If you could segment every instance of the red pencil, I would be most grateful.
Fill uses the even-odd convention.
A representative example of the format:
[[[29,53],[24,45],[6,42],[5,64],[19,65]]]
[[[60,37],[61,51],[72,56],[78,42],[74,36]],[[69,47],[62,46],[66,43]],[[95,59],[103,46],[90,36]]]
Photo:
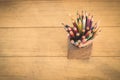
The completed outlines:
[[[89,30],[85,35],[86,38],[91,32],[91,30]]]
[[[75,33],[74,35],[73,31],[70,31],[69,33],[71,37],[75,37]]]

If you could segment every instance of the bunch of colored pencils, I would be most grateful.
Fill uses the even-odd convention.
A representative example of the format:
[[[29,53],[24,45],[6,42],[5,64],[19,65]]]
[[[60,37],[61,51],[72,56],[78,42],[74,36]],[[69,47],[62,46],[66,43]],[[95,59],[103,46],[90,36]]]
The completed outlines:
[[[70,39],[70,42],[75,46],[80,48],[85,47],[92,43],[93,39],[95,38],[99,31],[100,33],[101,29],[98,25],[98,22],[97,22],[93,24],[93,16],[84,11],[80,12],[82,13],[77,12],[77,17],[78,18],[74,19],[71,17],[72,22],[73,26],[70,26],[66,24],[62,23],[63,26],[64,24],[64,27],[67,32]]]

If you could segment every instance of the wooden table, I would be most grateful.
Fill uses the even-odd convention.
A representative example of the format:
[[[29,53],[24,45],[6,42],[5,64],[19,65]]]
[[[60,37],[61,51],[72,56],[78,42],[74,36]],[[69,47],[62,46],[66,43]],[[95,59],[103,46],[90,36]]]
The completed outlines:
[[[99,0],[101,1],[95,0],[0,0],[0,80],[120,80],[120,36],[119,38],[120,32],[120,1],[118,0]],[[72,24],[68,16],[66,16],[70,13],[75,14],[77,10],[85,10],[88,12],[92,13],[94,16],[95,21],[101,20],[100,27],[102,27],[102,31],[100,35],[95,40],[93,45],[93,49],[91,57],[89,60],[77,60],[73,59],[71,60],[67,59],[67,35],[60,22],[64,22],[68,24]]]

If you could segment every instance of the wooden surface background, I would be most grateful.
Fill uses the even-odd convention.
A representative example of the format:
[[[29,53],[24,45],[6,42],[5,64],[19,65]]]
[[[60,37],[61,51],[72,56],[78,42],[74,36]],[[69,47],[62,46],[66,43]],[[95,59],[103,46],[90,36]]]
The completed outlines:
[[[0,0],[0,80],[120,80],[120,19],[120,0],[64,0]],[[102,31],[100,35],[95,40],[93,45],[93,49],[91,57],[89,60],[71,60],[67,59],[67,35],[60,22],[64,22],[68,24],[72,24],[68,16],[66,16],[70,13],[75,14],[77,10],[85,10],[88,12],[92,13],[94,16],[95,21],[101,20],[100,26],[102,27]]]

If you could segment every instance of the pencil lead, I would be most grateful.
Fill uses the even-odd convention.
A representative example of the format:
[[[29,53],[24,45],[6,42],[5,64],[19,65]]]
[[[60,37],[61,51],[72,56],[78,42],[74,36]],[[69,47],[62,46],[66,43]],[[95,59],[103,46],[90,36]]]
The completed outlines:
[[[62,22],[61,24],[65,26],[64,22],[63,24]]]

